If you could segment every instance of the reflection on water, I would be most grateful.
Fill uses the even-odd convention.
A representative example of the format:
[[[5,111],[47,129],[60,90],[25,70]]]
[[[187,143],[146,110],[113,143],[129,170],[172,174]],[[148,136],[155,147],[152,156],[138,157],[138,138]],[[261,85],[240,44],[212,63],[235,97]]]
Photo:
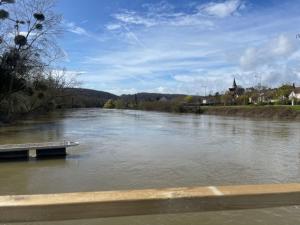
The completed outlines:
[[[71,150],[71,154],[65,159],[39,161],[0,163],[0,194],[26,194],[130,189],[191,186],[271,183],[300,182],[300,148],[300,122],[290,121],[271,121],[224,117],[170,114],[147,112],[92,109],[83,109],[56,113],[36,119],[29,119],[19,124],[0,128],[0,144],[68,140],[80,141],[81,145]],[[249,210],[245,212],[228,212],[123,218],[74,222],[64,222],[56,224],[229,224],[300,224],[300,217],[298,207],[267,210]]]

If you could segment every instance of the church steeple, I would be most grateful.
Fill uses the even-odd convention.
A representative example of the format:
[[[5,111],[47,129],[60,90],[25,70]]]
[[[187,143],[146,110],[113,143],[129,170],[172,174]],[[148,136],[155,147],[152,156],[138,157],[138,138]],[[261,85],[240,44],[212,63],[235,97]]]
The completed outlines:
[[[233,84],[233,88],[237,88],[237,86],[235,78],[234,79]]]

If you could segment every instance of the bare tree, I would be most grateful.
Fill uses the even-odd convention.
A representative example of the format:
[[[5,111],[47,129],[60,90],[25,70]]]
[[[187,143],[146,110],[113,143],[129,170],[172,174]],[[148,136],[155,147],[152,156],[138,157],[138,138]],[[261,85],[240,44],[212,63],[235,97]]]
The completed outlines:
[[[37,79],[33,82],[32,86],[36,92],[31,92],[31,96],[27,101],[23,101],[24,106],[28,112],[35,111],[42,108],[48,110],[55,109],[57,102],[61,102],[64,101],[64,98],[70,97],[68,93],[68,88],[72,88],[79,85],[78,80],[74,77],[67,77],[66,70],[50,70],[45,73],[41,77]]]
[[[63,53],[56,43],[57,38],[62,32],[61,23],[62,19],[61,15],[56,14],[54,8],[55,4],[55,0],[19,0],[15,2],[14,0],[0,0],[0,86],[0,105],[2,101],[8,101],[8,113],[12,112],[13,104],[13,94],[31,88],[33,84],[38,82],[50,68],[51,63],[60,58],[63,57]]]
[[[60,49],[57,45],[56,42],[58,36],[62,30],[60,25],[62,20],[61,15],[56,14],[54,10],[55,2],[54,0],[19,0],[13,4],[4,4],[5,9],[1,10],[7,13],[1,13],[5,16],[1,16],[0,12],[1,26],[0,34],[2,41],[2,53],[6,52],[9,50],[13,49],[24,58],[30,62],[41,61],[46,65],[62,56]],[[0,0],[5,2],[11,0]]]

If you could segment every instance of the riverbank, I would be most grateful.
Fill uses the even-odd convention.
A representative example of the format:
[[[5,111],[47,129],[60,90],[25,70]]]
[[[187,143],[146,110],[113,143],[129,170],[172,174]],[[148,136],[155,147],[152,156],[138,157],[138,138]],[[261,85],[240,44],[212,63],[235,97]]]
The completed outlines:
[[[152,102],[153,103],[143,103],[136,107],[113,107],[116,109],[126,109],[146,111],[160,112],[190,114],[196,114],[211,115],[224,116],[241,117],[258,118],[275,119],[300,120],[300,105],[296,106],[252,106],[254,105],[246,106],[201,106],[187,105],[169,102],[161,103],[156,104]],[[14,118],[9,120],[3,116],[0,116],[0,126],[16,123],[18,121],[35,116],[46,115],[50,115],[50,112],[34,112],[36,113],[25,114],[27,115],[22,114],[14,117]],[[62,110],[58,109],[51,112],[52,113],[57,112]]]
[[[104,106],[104,108],[111,109],[126,109],[148,111],[152,111],[174,113],[182,113],[203,114],[210,115],[231,116],[272,119],[300,119],[300,105],[293,106],[289,105],[238,105],[232,106],[215,105],[207,106],[201,105],[196,102],[189,102],[190,99],[186,98],[181,98],[180,97],[170,100],[152,100],[136,102],[132,101],[125,101],[121,99],[115,100],[109,100]]]
[[[247,117],[258,118],[285,119],[299,119],[300,121],[300,106],[204,106],[202,107],[201,107],[203,114],[210,115],[233,116]]]

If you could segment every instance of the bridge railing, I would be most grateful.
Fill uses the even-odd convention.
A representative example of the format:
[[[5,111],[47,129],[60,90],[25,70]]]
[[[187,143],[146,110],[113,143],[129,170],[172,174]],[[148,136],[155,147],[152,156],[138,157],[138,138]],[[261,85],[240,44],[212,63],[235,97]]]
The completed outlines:
[[[131,216],[158,214],[169,214],[193,212],[254,209],[300,205],[300,184],[274,184],[270,185],[260,185],[209,187],[198,187],[182,188],[115,191],[97,192],[71,193],[36,195],[8,196],[0,196],[0,223],[13,222],[57,221],[67,220]]]

